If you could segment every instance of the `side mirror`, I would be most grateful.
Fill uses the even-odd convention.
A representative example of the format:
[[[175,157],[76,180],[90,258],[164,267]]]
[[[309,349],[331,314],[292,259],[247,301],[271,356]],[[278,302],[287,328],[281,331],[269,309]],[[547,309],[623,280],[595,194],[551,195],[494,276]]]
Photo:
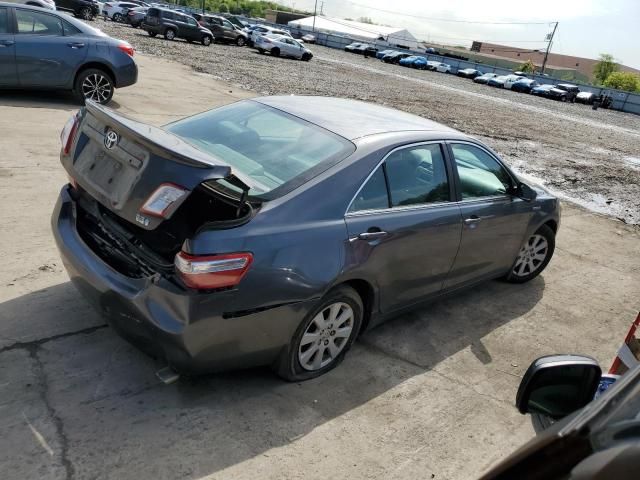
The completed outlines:
[[[526,184],[522,182],[512,188],[512,195],[521,199],[527,202],[531,202],[537,198],[537,192],[532,188]]]
[[[590,357],[574,355],[553,355],[539,358],[533,362],[527,370],[520,384],[516,398],[516,406],[521,413],[537,413],[546,415],[555,419],[560,419],[587,405],[593,399],[599,384],[602,372],[596,360]]]

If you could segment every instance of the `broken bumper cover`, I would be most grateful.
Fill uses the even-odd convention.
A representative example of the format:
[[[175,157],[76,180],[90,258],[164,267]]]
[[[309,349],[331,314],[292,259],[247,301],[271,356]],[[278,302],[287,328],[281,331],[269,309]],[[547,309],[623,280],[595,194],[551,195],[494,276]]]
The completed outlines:
[[[96,255],[80,236],[76,227],[76,205],[69,192],[69,187],[65,186],[61,192],[52,215],[52,229],[63,262],[71,280],[86,299],[90,301],[120,335],[150,355],[166,359],[175,370],[187,373],[202,373],[272,364],[290,341],[296,329],[316,301],[307,301],[241,311],[228,312],[224,305],[236,305],[238,292],[233,290],[210,293],[201,293],[187,290],[159,275],[147,278],[130,278],[115,270]]]

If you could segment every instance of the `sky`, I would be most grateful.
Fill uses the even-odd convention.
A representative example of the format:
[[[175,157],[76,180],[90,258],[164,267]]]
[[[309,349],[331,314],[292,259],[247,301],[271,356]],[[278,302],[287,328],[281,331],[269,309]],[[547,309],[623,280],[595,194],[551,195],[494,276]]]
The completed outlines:
[[[552,46],[552,52],[597,59],[600,53],[611,53],[619,63],[640,69],[640,0],[436,0],[324,0],[323,11],[326,16],[349,18],[369,17],[376,23],[406,28],[419,40],[441,44],[470,46],[472,40],[504,44],[522,48],[546,49],[545,35],[553,30],[553,22],[560,22]],[[281,4],[313,12],[315,0],[280,0]],[[506,24],[468,23],[464,22],[525,22],[533,24]],[[318,12],[323,1],[318,0]]]

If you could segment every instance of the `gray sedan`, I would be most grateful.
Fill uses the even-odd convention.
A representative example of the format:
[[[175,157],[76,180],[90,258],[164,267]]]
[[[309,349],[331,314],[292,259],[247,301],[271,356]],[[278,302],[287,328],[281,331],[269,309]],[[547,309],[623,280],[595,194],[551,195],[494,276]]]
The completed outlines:
[[[319,376],[338,365],[359,333],[400,312],[477,282],[498,278],[521,284],[541,274],[553,255],[560,214],[558,200],[541,189],[525,185],[488,146],[451,128],[416,116],[371,104],[336,98],[284,96],[246,100],[172,123],[161,129],[143,124],[90,102],[63,130],[61,160],[72,182],[62,189],[51,220],[60,254],[74,284],[99,309],[118,332],[179,371],[202,372],[269,364],[285,379],[297,381]]]
[[[136,83],[138,71],[133,57],[135,51],[129,43],[112,38],[80,21],[65,14],[34,7],[12,3],[0,3],[0,88],[59,90],[73,91],[79,100],[89,99],[102,103],[109,103],[116,88],[125,87]]]

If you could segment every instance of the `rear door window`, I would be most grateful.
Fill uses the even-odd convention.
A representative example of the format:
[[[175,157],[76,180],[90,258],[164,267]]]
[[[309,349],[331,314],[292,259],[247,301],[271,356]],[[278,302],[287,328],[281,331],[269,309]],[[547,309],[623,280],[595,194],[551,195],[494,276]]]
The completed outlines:
[[[55,16],[35,11],[16,9],[15,12],[18,25],[18,34],[34,34],[38,35],[63,36],[63,29],[62,20]]]
[[[10,33],[10,31],[8,19],[8,9],[5,7],[0,7],[0,34],[3,34]]]
[[[447,202],[451,201],[449,182],[442,149],[440,144],[426,144],[400,149],[390,154],[385,161],[367,181],[357,194],[349,208],[349,212],[384,209],[391,207],[402,207],[406,206]]]
[[[399,150],[391,154],[385,162],[392,207],[444,202],[450,201],[449,184],[443,155],[440,144],[428,144]]]
[[[83,33],[82,31],[70,23],[66,21],[63,21],[63,25],[64,33],[65,36],[82,35]]]

